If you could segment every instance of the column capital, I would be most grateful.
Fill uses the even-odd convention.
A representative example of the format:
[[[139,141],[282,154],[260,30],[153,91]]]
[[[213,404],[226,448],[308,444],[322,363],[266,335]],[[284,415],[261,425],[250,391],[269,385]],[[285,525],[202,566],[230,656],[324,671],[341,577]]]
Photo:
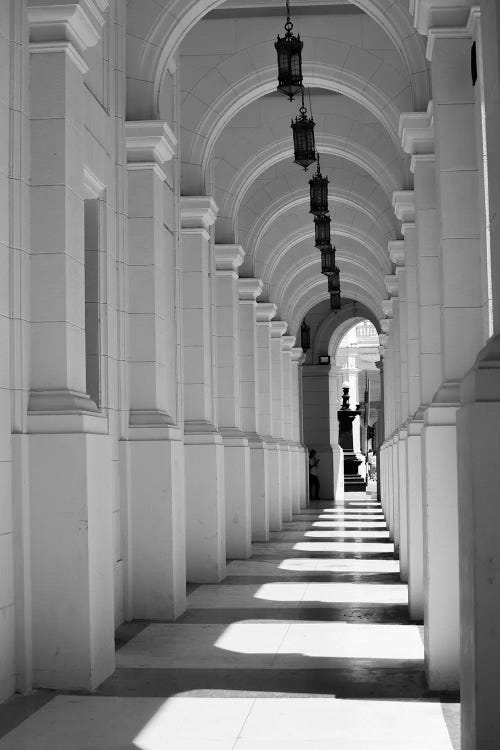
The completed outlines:
[[[182,228],[207,229],[214,224],[218,213],[218,207],[213,197],[209,196],[181,196],[180,203]]]
[[[412,190],[406,190],[402,191],[394,191],[392,198],[392,203],[396,217],[403,222],[413,222],[415,219],[415,192]]]
[[[430,100],[426,112],[410,112],[401,114],[399,124],[399,134],[403,150],[412,156],[433,154],[435,149],[433,107],[433,102]]]
[[[397,266],[405,266],[405,245],[404,241],[400,240],[395,240],[388,243],[388,249],[390,258],[393,263]]]
[[[388,318],[392,318],[393,316],[393,298],[389,299],[387,299],[382,301],[382,308],[384,315]],[[381,321],[382,326],[382,330],[384,330],[383,323],[386,321]]]
[[[446,13],[436,17],[435,22],[429,27],[427,32],[428,38],[427,42],[426,57],[432,62],[436,41],[441,40],[461,39],[468,40],[473,36],[478,18],[480,17],[480,8],[478,4],[474,4],[468,0],[462,0],[462,7],[455,6],[455,13],[449,13],[447,18]]]
[[[392,318],[385,318],[380,320],[381,329],[385,334],[389,334],[390,332],[391,325],[392,321]],[[383,334],[379,334],[379,336],[381,335]]]
[[[416,230],[416,223],[414,222],[402,222],[401,232],[405,238],[405,240],[407,239],[407,235],[413,231]]]
[[[161,167],[166,162],[172,159],[177,150],[177,140],[173,132],[166,122],[158,120],[154,121],[127,121],[125,125],[127,160],[128,164],[140,167],[146,164],[156,164]]]
[[[291,352],[291,351],[295,344],[295,336],[287,335],[286,335],[282,337],[282,351],[285,352]]]
[[[263,287],[263,283],[261,279],[253,278],[239,278],[238,283],[239,301],[250,301],[255,302],[257,297],[261,294]]]
[[[270,323],[275,316],[277,312],[277,308],[276,304],[267,302],[257,302],[256,313],[256,317],[257,323]]]
[[[61,44],[71,44],[80,55],[89,48],[97,44],[100,38],[104,24],[103,12],[108,8],[108,0],[75,0],[71,2],[61,2],[61,0],[46,0],[43,4],[36,0],[27,0],[27,13],[30,36],[30,52],[47,52],[61,49]]]
[[[384,281],[386,289],[391,298],[397,297],[399,292],[399,281],[398,276],[393,274],[394,275],[389,275],[385,276]]]
[[[245,254],[244,248],[240,245],[234,244],[216,244],[215,249],[216,271],[228,271],[236,273],[238,268],[242,265]]]
[[[301,347],[292,347],[291,351],[292,357],[292,361],[294,364],[301,365],[303,364],[306,358],[306,354]]]
[[[450,27],[463,26],[466,24],[470,10],[474,3],[470,0],[410,0],[410,12],[413,16],[415,27],[421,35],[428,35],[432,27]]]
[[[277,320],[273,320],[270,324],[271,330],[271,338],[280,338],[287,332],[288,325],[286,321]]]

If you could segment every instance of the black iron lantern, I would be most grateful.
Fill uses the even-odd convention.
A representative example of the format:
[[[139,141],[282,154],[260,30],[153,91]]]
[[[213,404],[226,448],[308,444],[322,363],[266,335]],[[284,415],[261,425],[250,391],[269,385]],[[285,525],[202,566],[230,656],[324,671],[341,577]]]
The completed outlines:
[[[330,293],[340,291],[340,273],[339,269],[336,265],[332,272],[328,276],[328,289]]]
[[[307,110],[304,104],[304,93],[302,88],[302,105],[299,110],[300,115],[291,124],[293,132],[294,150],[294,162],[300,165],[306,170],[316,159],[316,153],[314,131],[315,124],[312,118],[307,117]]]
[[[286,4],[287,16],[287,20],[285,24],[285,37],[278,36],[275,44],[275,48],[277,52],[278,70],[278,85],[277,89],[286,95],[291,102],[294,97],[302,88],[302,61],[301,54],[303,46],[300,35],[294,36],[292,33],[293,25],[290,19],[289,1],[287,0]]]
[[[328,277],[333,274],[334,274],[337,269],[335,263],[335,255],[336,249],[331,247],[323,248],[321,250],[321,273]]]
[[[310,213],[317,215],[327,214],[329,212],[328,203],[328,187],[329,181],[327,176],[323,177],[320,171],[320,166],[319,153],[317,156],[317,171],[316,173],[309,182],[310,188]]]
[[[304,352],[310,349],[310,326],[306,322],[305,317],[301,325],[301,347]]]
[[[331,310],[337,311],[341,309],[341,294],[339,289],[338,291],[332,292],[330,294],[330,306]]]
[[[320,249],[328,249],[331,245],[330,228],[331,218],[327,215],[314,216],[315,232],[315,246]]]

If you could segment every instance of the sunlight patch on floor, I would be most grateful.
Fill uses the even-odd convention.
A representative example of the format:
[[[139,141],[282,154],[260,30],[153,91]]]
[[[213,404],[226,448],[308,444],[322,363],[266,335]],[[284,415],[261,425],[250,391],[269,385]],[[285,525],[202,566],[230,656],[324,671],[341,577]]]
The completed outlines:
[[[311,553],[318,552],[341,552],[354,554],[361,553],[394,553],[394,544],[387,542],[382,543],[366,542],[314,542],[300,542],[293,545],[293,549],[297,551],[303,551]]]
[[[304,532],[304,536],[308,538],[353,538],[358,539],[389,538],[389,531],[385,530],[352,530],[332,529],[330,530],[311,530]]]
[[[374,604],[408,604],[407,586],[403,584],[340,583],[320,582],[305,584],[302,591],[299,584],[277,583],[265,583],[254,593],[254,598],[273,601],[289,602],[293,601],[326,603],[331,604],[369,603]]]
[[[279,569],[305,573],[321,571],[332,572],[344,572],[361,573],[365,572],[376,573],[399,573],[400,570],[399,561],[388,559],[387,560],[381,559],[338,559],[294,558],[289,558],[280,562]]]

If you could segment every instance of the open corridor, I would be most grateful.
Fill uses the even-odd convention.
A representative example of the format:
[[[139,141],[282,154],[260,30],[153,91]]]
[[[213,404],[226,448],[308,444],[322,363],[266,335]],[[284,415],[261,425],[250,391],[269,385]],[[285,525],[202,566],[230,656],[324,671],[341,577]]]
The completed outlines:
[[[44,692],[10,701],[3,716],[25,718],[9,733],[0,713],[1,750],[241,750],[457,750],[459,746],[459,706],[427,693],[423,669],[423,628],[408,621],[407,586],[402,584],[381,506],[369,494],[353,493],[341,504],[330,505],[320,501],[301,511],[279,532],[271,533],[270,543],[254,543],[250,560],[230,562],[222,584],[190,586],[187,612],[174,623],[134,622],[120,627],[116,671],[93,696]]]

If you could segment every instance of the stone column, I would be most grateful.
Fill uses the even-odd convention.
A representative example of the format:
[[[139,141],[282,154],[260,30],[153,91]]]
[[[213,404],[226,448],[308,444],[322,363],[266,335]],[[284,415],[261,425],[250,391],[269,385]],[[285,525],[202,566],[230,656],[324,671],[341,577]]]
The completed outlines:
[[[436,142],[437,201],[440,215],[439,258],[441,301],[441,352],[442,382],[424,416],[424,436],[427,519],[427,531],[426,650],[426,668],[429,685],[435,689],[451,689],[459,687],[459,585],[457,443],[456,419],[460,396],[459,385],[465,373],[473,364],[483,337],[481,271],[481,248],[478,217],[478,183],[474,93],[470,76],[470,57],[471,37],[462,29],[429,29],[428,55],[430,60],[434,100],[433,114]]]
[[[262,280],[253,278],[239,279],[238,286],[239,295],[240,361],[241,409],[242,428],[247,437],[250,446],[249,453],[252,469],[248,485],[250,489],[249,518],[249,533],[252,538],[252,516],[254,503],[257,507],[262,506],[263,494],[265,490],[265,466],[262,441],[258,433],[257,404],[257,363],[256,359],[257,341],[256,316],[256,300],[262,290]]]
[[[499,193],[499,177],[500,159],[496,145],[500,123],[499,101],[500,71],[499,43],[500,35],[500,16],[498,4],[492,0],[485,0],[481,5],[481,15],[476,7],[468,22],[476,45],[479,77],[475,88],[476,122],[484,125],[475,132],[481,132],[481,154],[487,154],[487,161],[483,161],[486,195],[481,189],[480,206],[488,221],[481,225],[488,233],[490,256],[483,252],[483,264],[488,280],[488,294],[483,293],[483,302],[488,308],[488,333],[492,336],[461,383],[461,406],[457,419],[458,446],[460,573],[462,748],[466,750],[494,750],[500,730],[500,714],[495,696],[499,659],[497,644],[500,638],[498,608],[500,597],[499,531],[500,527],[498,496],[500,401],[500,334]]]
[[[282,336],[282,378],[283,388],[282,392],[283,426],[282,456],[283,464],[282,478],[283,482],[282,499],[283,521],[287,522],[292,520],[293,507],[292,493],[293,495],[293,477],[291,443],[292,437],[292,418],[291,379],[292,357],[291,350],[295,343],[295,336]]]
[[[173,620],[185,610],[185,579],[184,453],[177,395],[175,316],[175,265],[173,212],[166,207],[174,205],[176,186],[169,184],[164,166],[176,152],[176,139],[167,124],[159,121],[139,121],[126,123],[128,174],[128,253],[129,321],[128,360],[130,412],[128,449],[130,478],[129,513],[129,616],[138,619]]]
[[[251,549],[250,468],[250,456],[247,438],[242,430],[241,395],[240,322],[239,310],[238,269],[243,261],[244,253],[242,246],[215,244],[216,270],[217,372],[217,422],[224,444],[224,483],[225,491],[226,557],[248,559]]]
[[[293,347],[291,351],[291,368],[292,428],[293,470],[292,501],[292,513],[299,513],[301,508],[306,506],[307,498],[306,452],[302,442],[302,372],[301,367],[305,359],[305,354],[301,347]]]
[[[184,416],[185,446],[187,574],[188,580],[195,582],[218,582],[224,577],[226,560],[224,465],[224,445],[215,423],[214,332],[214,318],[213,314],[215,265],[214,248],[210,230],[216,218],[217,207],[212,197],[205,196],[181,197],[182,239],[183,347],[184,361]],[[217,310],[217,329],[221,331],[221,315]]]
[[[30,29],[31,207],[31,389],[28,408],[33,645],[34,687],[91,691],[114,671],[114,575],[112,505],[112,440],[109,434],[108,415],[87,394],[85,345],[84,158],[85,148],[84,113],[85,91],[83,77],[88,68],[82,55],[99,41],[104,20],[96,2],[58,4],[47,1],[45,5],[28,3],[27,11]]]
[[[271,361],[271,343],[270,322],[276,313],[276,305],[271,303],[258,302],[256,306],[256,362],[257,420],[258,432],[263,444],[251,444],[252,489],[252,532],[254,541],[269,541],[269,512],[272,494],[276,495],[278,491],[277,451],[271,437],[272,431]]]
[[[271,396],[272,418],[272,435],[276,453],[276,460],[271,463],[272,470],[277,472],[277,484],[275,477],[271,474],[270,523],[270,531],[281,531],[283,518],[283,493],[284,481],[283,477],[284,465],[282,445],[283,439],[283,406],[282,402],[283,388],[282,355],[282,338],[288,328],[285,321],[274,320],[270,323],[271,337]]]

